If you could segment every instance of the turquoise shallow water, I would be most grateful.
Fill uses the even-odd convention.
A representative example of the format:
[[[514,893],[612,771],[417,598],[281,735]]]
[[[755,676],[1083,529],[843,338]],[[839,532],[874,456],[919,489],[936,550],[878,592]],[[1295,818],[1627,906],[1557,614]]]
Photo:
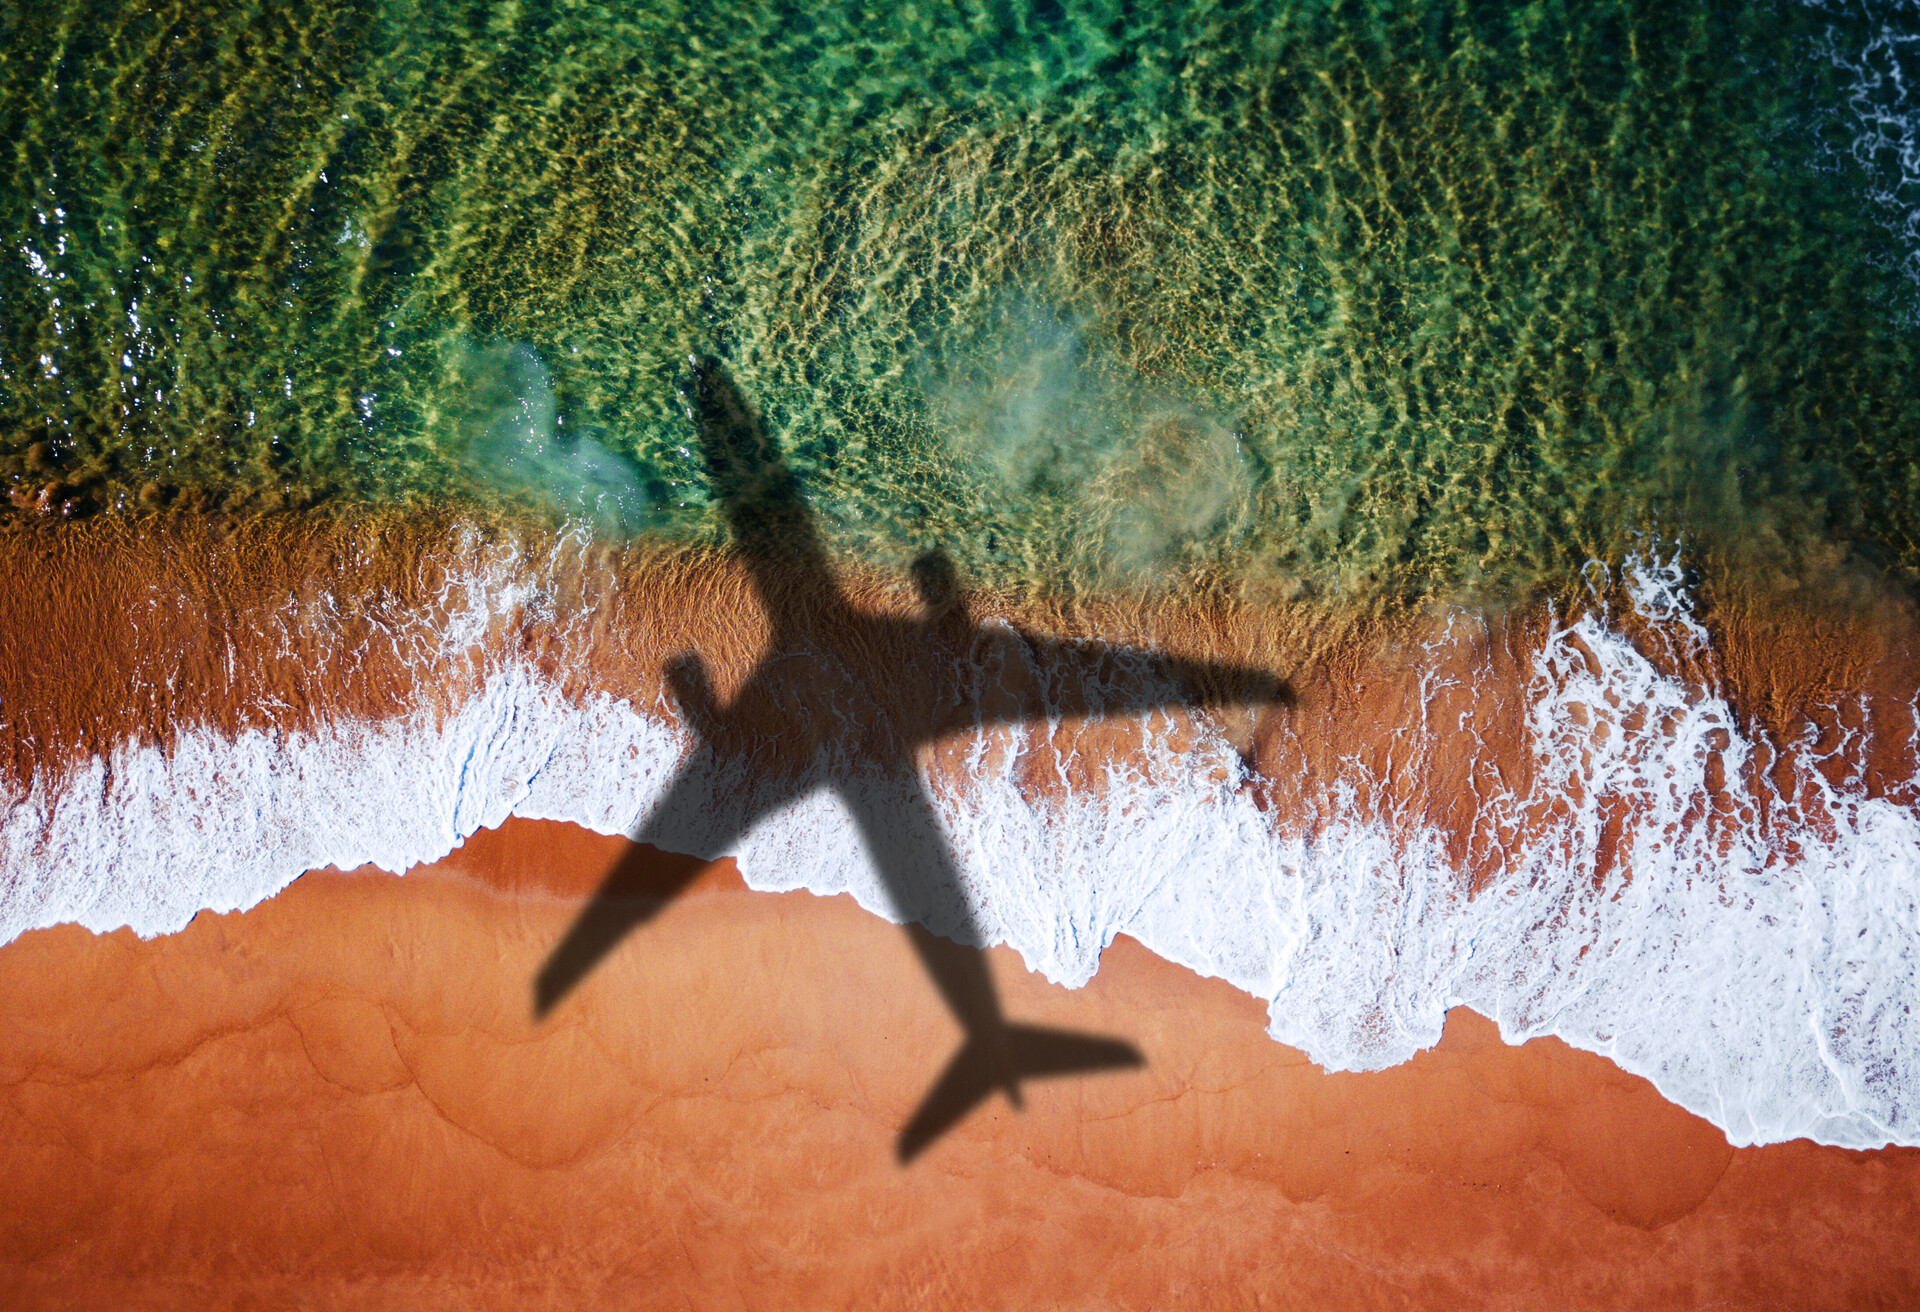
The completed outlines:
[[[617,6],[532,0],[527,3],[73,4],[6,16],[0,90],[10,149],[0,193],[0,460],[17,491],[84,514],[182,503],[263,508],[455,499],[589,522],[603,535],[715,533],[684,394],[689,352],[719,354],[766,417],[838,548],[889,565],[938,544],[978,577],[1051,588],[1209,577],[1336,597],[1492,593],[1563,581],[1652,528],[1793,573],[1858,560],[1910,580],[1920,565],[1920,396],[1906,226],[1916,205],[1895,150],[1858,149],[1862,120],[1911,114],[1891,77],[1872,85],[1831,55],[1868,49],[1909,10],[1539,4]],[[1911,49],[1894,44],[1864,63],[1896,71]]]

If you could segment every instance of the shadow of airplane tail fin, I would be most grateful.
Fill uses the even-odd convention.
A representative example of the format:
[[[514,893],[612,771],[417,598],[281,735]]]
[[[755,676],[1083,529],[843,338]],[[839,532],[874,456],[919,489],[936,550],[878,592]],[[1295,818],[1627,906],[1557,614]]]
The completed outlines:
[[[904,1166],[997,1090],[1005,1092],[1016,1108],[1021,1106],[1019,1082],[1023,1079],[1144,1066],[1144,1056],[1128,1042],[1067,1031],[1013,1024],[971,1034],[897,1138],[896,1157]]]

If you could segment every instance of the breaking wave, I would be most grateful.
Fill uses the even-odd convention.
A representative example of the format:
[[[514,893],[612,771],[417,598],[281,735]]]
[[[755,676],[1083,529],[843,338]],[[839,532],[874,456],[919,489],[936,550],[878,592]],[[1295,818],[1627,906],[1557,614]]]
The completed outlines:
[[[1804,1137],[1853,1148],[1920,1143],[1920,1031],[1912,1023],[1920,926],[1920,832],[1911,785],[1869,793],[1861,764],[1875,734],[1916,733],[1915,705],[1834,707],[1836,730],[1780,745],[1743,722],[1729,703],[1677,557],[1630,559],[1613,592],[1629,609],[1613,616],[1601,600],[1544,625],[1513,699],[1469,697],[1487,619],[1457,611],[1416,651],[1422,718],[1381,730],[1383,750],[1340,755],[1338,768],[1290,792],[1270,785],[1305,730],[1283,725],[1262,755],[1249,756],[1218,721],[1198,712],[1141,715],[1094,739],[1062,716],[962,733],[924,758],[963,882],[952,905],[896,906],[841,802],[827,789],[775,812],[727,848],[754,889],[849,893],[875,914],[952,930],[968,922],[1059,984],[1084,985],[1116,934],[1269,1001],[1271,1034],[1331,1069],[1375,1069],[1403,1061],[1440,1038],[1446,1009],[1463,1004],[1496,1020],[1509,1042],[1550,1033],[1651,1079],[1666,1097],[1715,1122],[1736,1146]],[[0,941],[55,922],[156,934],[267,898],[308,868],[372,864],[396,872],[441,857],[477,830],[519,814],[630,835],[648,820],[680,850],[719,857],[730,814],[766,785],[744,763],[703,758],[665,700],[577,692],[530,660],[484,657],[498,615],[537,603],[522,576],[484,570],[461,583],[442,630],[445,651],[473,656],[481,675],[460,703],[369,722],[340,718],[292,732],[179,730],[164,748],[130,740],[69,769],[39,772],[0,818]],[[853,739],[823,748],[808,770],[878,795],[901,786],[864,765]],[[653,814],[683,764],[706,759],[706,800],[673,817]],[[1471,821],[1448,827],[1405,800],[1442,787],[1467,790]],[[1522,745],[1514,760],[1493,746],[1503,731]]]

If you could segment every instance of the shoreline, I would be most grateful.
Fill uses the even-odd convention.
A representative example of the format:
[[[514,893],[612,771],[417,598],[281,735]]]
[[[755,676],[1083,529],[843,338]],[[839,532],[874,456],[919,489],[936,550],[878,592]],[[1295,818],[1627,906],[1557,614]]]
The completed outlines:
[[[577,538],[528,541],[478,527],[373,520],[195,537],[192,520],[133,534],[112,526],[47,534],[0,589],[0,696],[12,758],[35,767],[0,819],[6,935],[60,921],[170,933],[201,911],[250,907],[313,866],[433,862],[508,816],[569,821],[708,857],[734,854],[755,889],[844,892],[882,918],[1009,945],[1051,981],[1084,986],[1118,934],[1268,1002],[1270,1034],[1335,1069],[1380,1070],[1432,1046],[1458,1004],[1495,1018],[1509,1041],[1552,1033],[1648,1077],[1743,1144],[1805,1137],[1858,1147],[1912,1140],[1904,1073],[1920,1064],[1900,1025],[1917,951],[1901,932],[1920,904],[1920,688],[1908,611],[1765,610],[1722,577],[1695,584],[1675,558],[1634,560],[1586,612],[1436,613],[1369,631],[1337,616],[1177,598],[1147,609],[1118,598],[1049,614],[1045,604],[986,596],[970,628],[923,624],[904,580],[852,575],[839,583],[856,608],[896,619],[879,645],[788,652],[774,699],[733,716],[741,741],[711,756],[677,813],[654,815],[692,747],[662,668],[688,651],[704,662],[718,704],[729,704],[771,639],[751,584],[727,557],[693,552],[606,553]],[[1036,705],[1033,722],[959,729],[913,758],[954,854],[966,907],[900,903],[835,794],[849,788],[882,814],[908,814],[916,792],[868,766],[893,732],[950,710]],[[1156,653],[1243,661],[1283,680],[1285,703],[1106,717],[1063,711],[1074,687],[1153,688]]]
[[[7,1205],[0,1248],[23,1307],[203,1305],[207,1288],[270,1305],[296,1296],[344,1306],[763,1305],[771,1298],[821,1307],[1028,1306],[1042,1296],[1142,1309],[1198,1296],[1318,1307],[1515,1306],[1542,1297],[1571,1308],[1677,1305],[1844,1307],[1896,1305],[1920,1292],[1920,1149],[1846,1150],[1799,1142],[1741,1150],[1636,1077],[1553,1039],[1503,1045],[1490,1022],[1456,1009],[1437,1048],[1378,1074],[1327,1074],[1266,1035],[1259,1001],[1117,938],[1086,988],[1046,985],[1004,947],[988,953],[1014,1018],[1130,1037],[1148,1056],[1144,1070],[1032,1084],[1023,1114],[996,1098],[901,1171],[890,1138],[949,1054],[956,1034],[901,933],[839,897],[748,892],[732,862],[717,862],[542,1026],[531,1023],[526,988],[537,962],[626,843],[551,822],[513,820],[408,876],[318,870],[247,912],[201,915],[182,933],[147,940],[64,927],[35,931],[0,949]]]

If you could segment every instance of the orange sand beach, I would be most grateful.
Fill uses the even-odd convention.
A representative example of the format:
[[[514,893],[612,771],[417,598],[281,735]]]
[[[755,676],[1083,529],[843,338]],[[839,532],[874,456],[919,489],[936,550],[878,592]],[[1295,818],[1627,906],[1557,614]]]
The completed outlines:
[[[1263,1002],[1116,938],[1085,989],[1052,987],[1003,947],[988,954],[1010,1016],[1129,1039],[1145,1068],[1030,1084],[1024,1112],[992,1100],[903,1171],[891,1141],[955,1047],[956,1030],[903,933],[842,897],[748,892],[733,861],[711,864],[542,1022],[530,1015],[528,982],[630,843],[550,821],[511,819],[400,879],[378,870],[314,870],[263,902],[148,939],[57,924],[0,945],[1,1282],[9,1307],[276,1306],[1901,1307],[1920,1303],[1920,1149],[1856,1151],[1796,1142],[1744,1149],[1609,1062],[1548,1037],[1510,1048],[1490,1023],[1455,1007],[1438,1047],[1382,1072],[1328,1074],[1267,1035]],[[0,590],[0,769],[14,802],[133,741],[170,751],[187,733],[285,735],[427,707],[451,714],[504,653],[576,695],[662,703],[664,660],[694,650],[725,696],[759,657],[766,634],[745,579],[712,552],[606,552],[458,521],[293,517],[232,523],[184,516],[8,525]],[[1464,893],[1501,888],[1509,854],[1555,810],[1481,813],[1489,780],[1521,789],[1531,769],[1520,715],[1530,661],[1558,613],[1545,600],[1456,628],[1427,613],[1370,620],[1257,598],[1067,604],[980,599],[1027,629],[1259,665],[1285,683],[1285,703],[1172,723],[1225,735],[1244,768],[1236,787],[1264,812],[1306,824],[1344,770],[1363,774],[1356,810],[1440,832]],[[1706,571],[1702,646],[1620,615],[1648,662],[1726,697],[1760,745],[1737,765],[1818,837],[1821,782],[1913,805],[1913,620],[1898,598],[1755,592]],[[832,676],[874,690],[876,720],[927,714],[918,673],[949,655],[932,649],[858,652]],[[1036,791],[1134,748],[1126,726],[1088,719],[1032,748],[1018,778]],[[1635,814],[1611,810],[1581,872],[1597,888],[1632,888]],[[906,615],[915,603],[903,580],[847,579],[860,606]],[[647,856],[663,891],[698,862]],[[936,785],[966,764],[936,749],[922,763]],[[1793,764],[1782,744],[1820,745],[1816,768]],[[477,606],[459,590],[481,575],[497,590]],[[1707,773],[1707,809],[1737,781]]]
[[[1327,1074],[1265,1035],[1259,1003],[1117,940],[1084,990],[1047,986],[1002,948],[989,955],[1011,1012],[1045,1023],[1131,1036],[1149,1059],[1144,1070],[1030,1085],[1024,1115],[993,1102],[902,1171],[891,1138],[953,1046],[954,1028],[899,932],[840,898],[749,893],[727,861],[712,866],[544,1027],[527,1016],[526,979],[624,844],[568,826],[515,820],[408,876],[320,871],[247,913],[202,916],[184,933],[145,940],[60,926],[2,948],[0,1281],[9,1307],[698,1307],[1901,1308],[1920,1302],[1920,1150],[1850,1151],[1798,1142],[1743,1150],[1604,1060],[1548,1038],[1509,1048],[1473,1013],[1456,1009],[1440,1047],[1379,1074]]]

